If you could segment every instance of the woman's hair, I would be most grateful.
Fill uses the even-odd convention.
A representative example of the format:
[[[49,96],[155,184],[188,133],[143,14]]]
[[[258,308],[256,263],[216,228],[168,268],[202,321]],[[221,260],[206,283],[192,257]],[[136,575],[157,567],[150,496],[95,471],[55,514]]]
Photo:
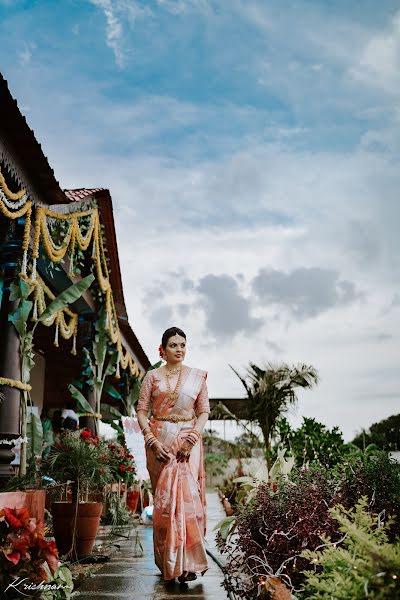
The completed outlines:
[[[186,335],[180,328],[174,327],[172,327],[168,329],[163,333],[162,338],[161,344],[164,349],[166,348],[169,338],[175,336],[175,335],[179,335],[185,338],[186,341]]]

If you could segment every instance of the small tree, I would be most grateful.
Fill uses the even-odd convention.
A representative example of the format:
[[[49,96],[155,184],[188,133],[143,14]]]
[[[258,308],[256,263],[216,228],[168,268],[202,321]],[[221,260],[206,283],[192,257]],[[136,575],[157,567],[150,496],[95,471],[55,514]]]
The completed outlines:
[[[271,465],[271,445],[279,417],[287,411],[290,406],[296,404],[298,399],[296,393],[296,388],[311,388],[318,383],[318,374],[314,367],[301,364],[291,367],[286,364],[275,366],[268,364],[263,368],[251,363],[247,369],[247,379],[240,376],[235,369],[231,368],[243,383],[248,396],[248,418],[259,425],[262,431],[265,444],[268,465],[269,469]]]
[[[388,451],[400,451],[400,414],[397,414],[372,425],[368,431],[363,431],[354,438],[353,443],[360,448],[363,449],[369,445],[374,444],[380,449]]]
[[[330,430],[324,425],[312,418],[303,417],[303,421],[300,427],[296,430],[292,430],[286,418],[282,416],[277,422],[277,429],[279,436],[279,447],[290,448],[296,460],[297,466],[304,466],[305,464],[316,463],[324,466],[328,468],[334,465],[342,459],[344,454],[349,451],[349,447],[344,442],[342,434],[337,426]]]

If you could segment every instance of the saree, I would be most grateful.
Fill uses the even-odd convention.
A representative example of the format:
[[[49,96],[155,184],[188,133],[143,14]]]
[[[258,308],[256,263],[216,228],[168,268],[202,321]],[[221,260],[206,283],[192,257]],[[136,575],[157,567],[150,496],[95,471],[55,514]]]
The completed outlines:
[[[170,457],[169,463],[158,462],[150,448],[146,449],[147,466],[149,473],[154,497],[153,518],[153,539],[155,563],[162,573],[164,580],[169,580],[191,572],[199,572],[203,575],[208,569],[204,540],[206,529],[206,497],[203,446],[201,437],[193,447],[188,462],[177,462],[176,456],[181,444],[196,422],[196,417],[203,412],[210,412],[206,382],[207,372],[202,370],[185,366],[182,376],[182,384],[178,397],[174,402],[170,400],[165,381],[158,368],[147,373],[142,383],[139,400],[136,409],[148,411],[152,402],[152,414],[149,420],[149,425],[153,434],[164,446]],[[186,417],[187,421],[173,422],[173,416]],[[160,421],[156,417],[172,417],[172,421]]]

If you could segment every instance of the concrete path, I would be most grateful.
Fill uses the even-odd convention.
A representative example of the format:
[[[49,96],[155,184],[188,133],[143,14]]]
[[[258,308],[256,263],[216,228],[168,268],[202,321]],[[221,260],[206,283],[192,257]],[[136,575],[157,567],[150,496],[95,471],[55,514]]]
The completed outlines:
[[[181,585],[177,582],[169,585],[161,579],[160,572],[154,563],[152,534],[152,527],[139,526],[139,535],[144,551],[141,557],[135,556],[134,545],[134,538],[130,540],[118,541],[121,546],[119,550],[114,553],[110,561],[92,577],[84,582],[80,587],[78,597],[84,599],[94,598],[98,600],[105,600],[111,598],[118,600],[174,600],[181,598],[200,600],[222,600],[228,596],[221,585],[223,578],[222,572],[215,562],[208,555],[209,569],[203,577],[199,577],[196,581]],[[216,534],[212,530],[215,524],[225,515],[216,493],[212,491],[207,494],[207,514],[208,522],[206,540],[206,547],[223,562],[222,558],[216,549],[214,539]]]

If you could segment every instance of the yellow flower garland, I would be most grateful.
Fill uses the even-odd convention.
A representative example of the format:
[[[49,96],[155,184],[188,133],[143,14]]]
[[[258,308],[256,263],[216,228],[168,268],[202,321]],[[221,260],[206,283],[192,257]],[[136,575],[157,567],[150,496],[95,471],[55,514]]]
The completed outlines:
[[[3,386],[7,386],[12,388],[16,388],[22,391],[31,391],[32,387],[30,384],[26,384],[20,381],[3,377],[0,377],[0,385]]]
[[[3,191],[7,197],[8,199],[16,201],[20,200],[26,193],[26,192],[25,188],[15,193],[11,192],[8,187],[5,180],[0,168],[0,185]]]
[[[19,218],[29,211],[30,210],[32,206],[32,201],[28,201],[18,210],[14,212],[10,211],[6,206],[0,198],[0,209],[4,216],[8,218],[13,219]]]
[[[13,219],[26,215],[24,234],[22,246],[24,253],[23,263],[20,276],[32,287],[30,294],[34,290],[34,295],[36,310],[39,315],[46,309],[45,294],[52,300],[55,297],[36,273],[36,261],[39,256],[39,247],[41,239],[47,256],[52,262],[59,263],[70,248],[72,264],[76,245],[85,252],[93,239],[93,252],[92,257],[95,263],[98,284],[105,297],[107,320],[107,327],[112,342],[116,347],[118,353],[117,378],[119,374],[119,366],[125,369],[129,368],[131,375],[141,376],[143,374],[129,352],[123,348],[116,310],[113,297],[103,242],[98,208],[67,214],[60,214],[43,207],[36,207],[36,213],[33,230],[32,256],[33,260],[32,273],[29,279],[26,274],[27,264],[27,252],[29,247],[32,209],[32,201],[27,201],[25,205],[15,212],[10,211],[0,198],[0,210],[4,216]],[[76,353],[76,340],[78,320],[78,316],[68,309],[64,309],[43,323],[48,327],[56,322],[56,336],[55,343],[58,344],[58,331],[65,340],[74,337],[73,353]],[[61,245],[57,247],[51,236],[48,225],[47,219],[69,220],[70,224]],[[22,190],[14,195],[8,188],[0,171],[0,184],[8,198],[15,200],[21,199],[26,192]],[[90,217],[91,221],[87,232],[83,235],[80,227],[79,220],[85,217]],[[65,315],[71,318],[66,322]],[[71,271],[74,269],[71,263]]]

